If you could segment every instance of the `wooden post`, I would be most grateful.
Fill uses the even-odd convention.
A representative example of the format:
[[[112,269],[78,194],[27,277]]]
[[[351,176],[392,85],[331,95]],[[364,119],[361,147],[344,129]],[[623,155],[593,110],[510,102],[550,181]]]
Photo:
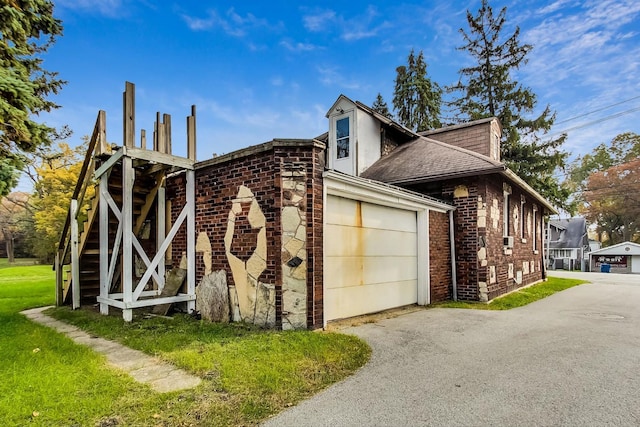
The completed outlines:
[[[171,116],[168,114],[164,114],[163,117],[163,121],[165,133],[165,153],[170,154],[172,154],[172,147],[171,120]]]
[[[79,240],[78,231],[77,214],[78,216],[78,203],[76,199],[72,199],[70,208],[71,226],[71,260],[72,282],[72,308],[76,309],[80,307],[80,279],[79,274],[80,268],[79,263],[78,240]]]
[[[110,148],[107,143],[106,134],[106,111],[100,110],[98,114],[98,131],[97,154],[102,154],[111,152]]]
[[[191,108],[192,110],[191,115],[187,117],[187,157],[191,160],[195,161],[196,157],[196,108],[193,104]]]
[[[109,211],[107,197],[109,193],[108,184],[109,173],[105,173],[100,177],[99,188],[99,230],[100,260],[100,298],[108,298],[110,286],[109,279],[109,268],[110,264],[109,255]],[[107,303],[100,301],[100,313],[104,315],[108,315],[109,307]],[[112,256],[116,256],[115,247]]]
[[[186,171],[186,191],[187,213],[187,260],[188,264],[187,271],[187,295],[195,295],[195,247],[196,243],[195,228],[195,173],[192,169]],[[187,301],[187,312],[192,313],[195,309],[195,300]]]
[[[166,139],[165,126],[160,120],[161,117],[160,112],[157,112],[156,115],[157,140],[157,146],[156,151],[163,153],[167,152],[166,151]]]
[[[165,201],[165,210],[166,208],[165,221],[166,221],[165,230],[169,230],[172,228],[171,211],[171,199]],[[165,263],[170,265],[173,263],[172,252],[172,244],[170,243],[165,254]]]
[[[143,129],[141,131],[141,139],[140,148],[142,149],[146,149],[146,131],[147,130]]]
[[[165,204],[166,198],[164,181],[164,177],[160,179],[163,181],[159,187],[156,197],[157,205],[157,229],[156,248],[160,247],[166,238],[166,232],[165,228],[166,224],[166,208]],[[165,281],[165,255],[163,254],[157,268],[158,276],[159,276],[158,291],[161,292],[164,287]]]
[[[135,143],[135,84],[126,81],[125,90],[123,94],[123,142],[126,147],[134,147]]]
[[[63,284],[62,265],[61,254],[61,250],[57,250],[55,258],[55,267],[56,287],[55,292],[56,306],[63,306]]]
[[[132,158],[128,156],[124,156],[122,170],[122,224],[123,231],[122,268],[123,300],[125,306],[133,301],[133,238],[133,196],[135,177],[135,172],[132,166]],[[123,308],[123,319],[128,322],[132,320],[132,310],[129,308]]]

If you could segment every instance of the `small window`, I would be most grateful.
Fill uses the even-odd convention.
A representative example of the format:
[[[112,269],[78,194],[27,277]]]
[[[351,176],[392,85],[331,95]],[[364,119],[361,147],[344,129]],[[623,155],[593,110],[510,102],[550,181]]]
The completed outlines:
[[[350,145],[349,122],[349,118],[345,117],[336,121],[336,134],[337,156],[338,159],[346,158],[350,155],[349,151]]]

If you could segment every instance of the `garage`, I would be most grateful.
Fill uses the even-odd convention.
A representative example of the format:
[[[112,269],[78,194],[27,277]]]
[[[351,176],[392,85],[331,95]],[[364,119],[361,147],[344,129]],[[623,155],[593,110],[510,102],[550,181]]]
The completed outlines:
[[[640,244],[628,241],[597,250],[590,253],[591,265],[591,271],[604,271],[614,273],[640,273]]]
[[[417,303],[423,305],[429,303],[429,239],[428,226],[429,210],[434,208],[451,210],[451,206],[391,186],[381,185],[360,178],[329,172],[324,180],[326,192],[324,208],[324,322],[347,318]]]
[[[328,320],[355,316],[360,314],[379,311],[394,307],[417,303],[417,231],[416,212],[388,207],[335,196],[328,196],[326,208],[325,283],[325,301]]]

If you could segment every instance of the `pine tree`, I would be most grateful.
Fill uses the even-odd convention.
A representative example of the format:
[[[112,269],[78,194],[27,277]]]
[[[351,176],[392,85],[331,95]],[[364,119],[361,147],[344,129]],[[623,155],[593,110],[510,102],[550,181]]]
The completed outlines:
[[[396,70],[397,74],[395,82],[393,105],[399,122],[406,127],[415,131],[423,131],[440,127],[440,115],[442,100],[442,90],[436,82],[432,82],[427,75],[427,67],[422,50],[416,57],[412,49],[408,57],[407,66],[399,66]]]
[[[559,150],[567,135],[556,138],[540,138],[553,126],[555,115],[548,106],[537,116],[527,117],[533,113],[537,103],[537,98],[530,88],[525,87],[513,78],[513,73],[527,63],[527,55],[533,47],[528,44],[522,44],[519,39],[520,31],[518,26],[511,35],[504,36],[504,25],[506,21],[506,6],[495,16],[487,0],[483,0],[476,16],[467,10],[468,32],[460,28],[465,44],[457,49],[470,53],[477,65],[462,68],[460,72],[462,80],[448,90],[460,93],[460,97],[452,101],[451,105],[457,113],[459,119],[474,120],[495,116],[500,119],[503,127],[503,137],[501,143],[501,158],[510,168],[530,185],[557,206],[566,207],[570,189],[560,183],[554,174],[558,168],[564,169],[568,154]]]
[[[48,0],[13,0],[2,2],[0,6],[0,158],[3,162],[3,173],[6,174],[7,164],[16,169],[23,166],[22,153],[32,152],[39,146],[50,144],[55,130],[43,124],[35,121],[31,117],[42,112],[57,108],[56,104],[47,99],[48,94],[57,93],[65,82],[57,78],[57,73],[43,69],[41,55],[54,43],[55,37],[62,34],[61,21],[53,17],[53,3]],[[0,195],[6,194],[11,187],[7,186]]]
[[[378,113],[390,119],[393,119],[393,116],[389,110],[387,103],[384,100],[381,94],[379,92],[372,106],[372,109]]]

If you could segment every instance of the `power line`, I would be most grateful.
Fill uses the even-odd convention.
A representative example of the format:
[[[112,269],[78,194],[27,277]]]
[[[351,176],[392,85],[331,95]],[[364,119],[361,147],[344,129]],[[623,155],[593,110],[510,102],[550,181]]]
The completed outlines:
[[[547,135],[546,138],[552,139],[553,137],[568,133],[568,132],[601,123],[633,112],[640,111],[640,107],[636,107],[631,109],[627,110],[608,116],[589,122],[584,123],[555,133],[550,135]]]
[[[578,115],[555,123],[556,125],[568,122],[580,118],[590,115],[597,112],[603,111],[610,108],[638,99],[640,99],[640,95],[629,99],[605,106],[595,110]]]

